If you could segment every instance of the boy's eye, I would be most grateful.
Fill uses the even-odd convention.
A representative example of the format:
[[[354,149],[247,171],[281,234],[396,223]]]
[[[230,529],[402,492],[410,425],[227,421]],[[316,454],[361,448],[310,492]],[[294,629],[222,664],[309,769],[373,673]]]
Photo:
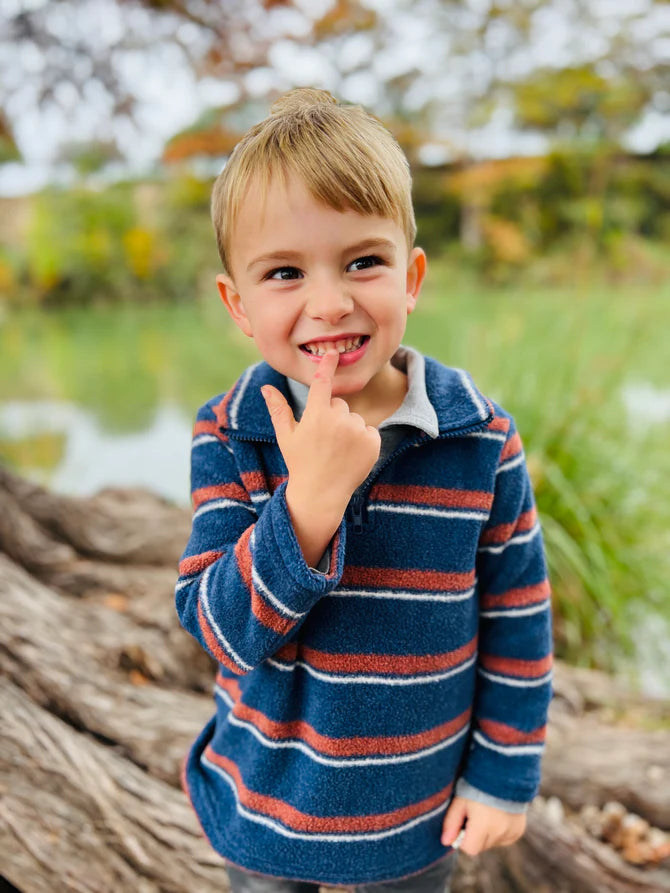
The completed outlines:
[[[297,278],[302,275],[298,269],[294,267],[279,267],[281,268],[276,268],[267,273],[265,277],[266,279],[285,280],[291,280]]]
[[[354,271],[359,271],[367,269],[377,265],[384,264],[383,260],[376,256],[363,256],[350,263],[347,269]]]

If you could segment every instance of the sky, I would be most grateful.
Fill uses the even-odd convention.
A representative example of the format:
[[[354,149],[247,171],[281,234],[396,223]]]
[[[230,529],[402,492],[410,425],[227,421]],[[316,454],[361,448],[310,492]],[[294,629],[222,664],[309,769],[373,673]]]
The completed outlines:
[[[38,189],[50,181],[66,182],[74,176],[69,166],[56,162],[59,148],[64,141],[115,140],[126,157],[122,172],[139,177],[152,171],[169,136],[193,123],[205,109],[235,101],[239,89],[230,82],[208,78],[198,81],[179,49],[162,39],[172,33],[176,25],[167,23],[150,46],[124,52],[116,67],[120,82],[137,95],[136,124],[113,118],[111,100],[91,77],[81,97],[69,84],[60,86],[57,96],[60,108],[40,108],[37,98],[37,75],[44,72],[45,57],[32,47],[10,47],[1,74],[13,91],[7,109],[24,162],[0,165],[0,195],[20,194]],[[279,8],[263,22],[267,33],[282,34],[272,45],[269,57],[271,67],[253,70],[245,76],[245,89],[253,96],[263,96],[270,86],[282,90],[301,83],[337,90],[342,99],[362,103],[375,111],[384,107],[383,80],[412,70],[421,72],[407,100],[419,108],[430,96],[438,99],[442,112],[441,133],[448,134],[455,150],[480,158],[542,153],[548,145],[542,136],[514,131],[512,109],[499,108],[485,127],[464,129],[463,81],[486,81],[496,52],[496,31],[491,34],[492,45],[460,62],[449,58],[449,34],[435,33],[431,14],[439,0],[416,0],[408,12],[400,0],[367,0],[369,6],[394,10],[387,49],[372,53],[371,39],[365,34],[356,35],[339,47],[336,61],[323,51],[297,42],[309,26],[304,14]],[[567,65],[579,55],[598,52],[597,40],[612,36],[628,14],[649,6],[648,15],[636,19],[637,42],[654,56],[670,55],[670,3],[651,10],[650,0],[591,0],[591,11],[599,13],[603,34],[575,32],[570,6],[579,0],[553,0],[536,15],[530,43],[508,59],[507,77],[521,76],[548,58],[554,66]],[[85,0],[77,5],[76,17],[65,15],[66,4],[52,4],[49,12],[52,31],[92,42],[103,56],[125,30],[139,35],[154,26],[144,10],[120,8],[116,0]],[[665,108],[650,111],[628,135],[627,144],[634,151],[649,151],[670,138],[670,84]],[[25,6],[43,6],[46,0],[0,0],[0,19]],[[445,140],[425,147],[422,160],[428,164],[445,161]],[[329,0],[298,0],[311,14],[328,9]],[[180,24],[180,37],[195,45],[201,39],[193,26]],[[488,0],[469,0],[473,9]]]

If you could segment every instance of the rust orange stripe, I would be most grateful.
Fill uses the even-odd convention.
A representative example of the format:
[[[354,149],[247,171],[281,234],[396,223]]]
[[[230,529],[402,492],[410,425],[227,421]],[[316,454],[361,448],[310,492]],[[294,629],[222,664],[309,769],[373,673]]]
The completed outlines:
[[[495,417],[487,426],[488,430],[496,432],[502,432],[507,433],[508,429],[509,431],[510,424],[509,420],[503,417]]]
[[[276,489],[283,481],[287,479],[287,475],[274,475],[268,476],[260,471],[250,471],[239,474],[247,491],[251,492],[261,490],[268,490],[273,494]]]
[[[210,434],[218,436],[220,435],[218,428],[218,424],[216,420],[203,420],[199,421],[196,421],[193,427],[193,435],[194,437],[200,434]]]
[[[209,624],[208,620],[203,610],[200,602],[198,602],[198,622],[207,646],[212,654],[219,662],[238,675],[242,675],[245,672],[236,664],[232,660],[221,647]]]
[[[211,500],[219,498],[228,498],[249,503],[250,498],[246,490],[238,484],[233,482],[194,489],[191,496],[194,510],[204,503]]]
[[[236,544],[234,549],[238,570],[243,583],[249,593],[251,609],[255,617],[263,626],[276,632],[281,635],[287,634],[295,625],[297,621],[282,616],[264,599],[260,596],[253,585],[252,570],[252,559],[249,544],[250,538],[255,525],[251,524],[243,533]]]
[[[237,381],[230,389],[219,403],[212,408],[216,417],[218,425],[224,428],[228,428],[228,405],[230,402],[237,383]]]
[[[500,457],[500,461],[501,463],[522,451],[522,444],[520,436],[517,431],[514,433],[505,444]]]
[[[491,720],[480,719],[479,724],[482,731],[491,739],[502,744],[525,744],[540,743],[544,742],[546,735],[546,724],[529,732],[523,732],[509,725]]]
[[[338,654],[319,651],[301,643],[291,642],[286,644],[276,652],[276,656],[287,661],[303,660],[311,666],[326,671],[344,673],[383,673],[401,675],[435,672],[457,666],[475,654],[477,639],[476,635],[466,644],[452,651],[435,654],[421,655],[367,654],[346,653]]]
[[[467,710],[457,717],[428,730],[416,734],[381,736],[361,736],[338,738],[324,735],[316,731],[313,726],[303,720],[285,721],[272,720],[260,711],[238,702],[234,706],[232,711],[234,715],[250,723],[267,737],[273,740],[297,739],[309,745],[321,754],[337,757],[350,757],[366,755],[388,755],[414,753],[440,742],[461,730],[468,724],[471,710]]]
[[[218,670],[216,677],[216,683],[221,687],[227,691],[235,703],[241,700],[242,693],[241,688],[237,680],[226,677]]]
[[[416,569],[402,569],[379,567],[351,566],[345,566],[341,581],[341,586],[369,586],[383,588],[411,589],[437,591],[465,591],[474,585],[475,577],[475,569],[464,573],[428,571]]]
[[[317,816],[302,812],[281,799],[252,791],[244,784],[238,767],[230,758],[217,754],[209,744],[204,753],[208,759],[225,770],[232,778],[236,787],[239,800],[245,806],[267,816],[277,819],[287,826],[297,831],[328,832],[336,833],[376,831],[392,828],[431,810],[447,800],[452,790],[452,783],[424,800],[399,809],[384,813],[359,816]]]
[[[179,576],[188,576],[200,572],[219,559],[224,552],[211,550],[206,552],[184,558],[179,564],[178,570]]]
[[[520,607],[540,603],[549,597],[551,593],[549,581],[545,578],[541,583],[512,589],[500,594],[494,594],[490,593],[484,596],[481,601],[481,605],[482,609],[488,609],[496,607]]]
[[[437,506],[459,508],[466,508],[486,510],[490,509],[493,502],[493,494],[485,491],[454,489],[414,485],[405,485],[379,484],[372,487],[370,495],[372,500]]]
[[[529,510],[520,514],[515,522],[497,525],[490,528],[484,532],[480,540],[481,544],[498,544],[506,542],[509,538],[515,534],[529,531],[535,524],[537,520],[537,512],[535,506]]]
[[[542,676],[552,668],[553,658],[551,654],[543,658],[536,660],[527,660],[508,658],[491,655],[480,655],[480,660],[483,667],[488,670],[495,672],[500,672],[509,675],[519,676],[529,678],[536,678]]]

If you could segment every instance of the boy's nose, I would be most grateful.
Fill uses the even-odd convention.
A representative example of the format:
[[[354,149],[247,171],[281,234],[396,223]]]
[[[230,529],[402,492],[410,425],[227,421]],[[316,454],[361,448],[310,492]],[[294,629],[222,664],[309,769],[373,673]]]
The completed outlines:
[[[352,312],[354,305],[353,298],[345,287],[338,285],[321,283],[312,289],[308,298],[305,311],[312,317],[332,321],[337,321]]]

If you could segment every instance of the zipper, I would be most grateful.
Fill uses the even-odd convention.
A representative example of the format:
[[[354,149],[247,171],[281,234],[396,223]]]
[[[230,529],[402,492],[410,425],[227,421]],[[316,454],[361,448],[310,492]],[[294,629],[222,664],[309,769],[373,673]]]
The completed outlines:
[[[350,515],[353,526],[353,531],[356,533],[362,533],[364,521],[363,516],[363,499],[360,495],[352,498],[351,507]]]
[[[491,412],[485,419],[475,423],[448,431],[433,438],[424,433],[419,438],[405,443],[388,456],[384,463],[376,470],[374,476],[365,481],[366,486],[364,492],[351,499],[349,515],[352,521],[354,533],[361,534],[367,517],[366,500],[374,482],[385,468],[398,456],[409,449],[431,440],[440,440],[463,435],[487,426],[493,417]]]

